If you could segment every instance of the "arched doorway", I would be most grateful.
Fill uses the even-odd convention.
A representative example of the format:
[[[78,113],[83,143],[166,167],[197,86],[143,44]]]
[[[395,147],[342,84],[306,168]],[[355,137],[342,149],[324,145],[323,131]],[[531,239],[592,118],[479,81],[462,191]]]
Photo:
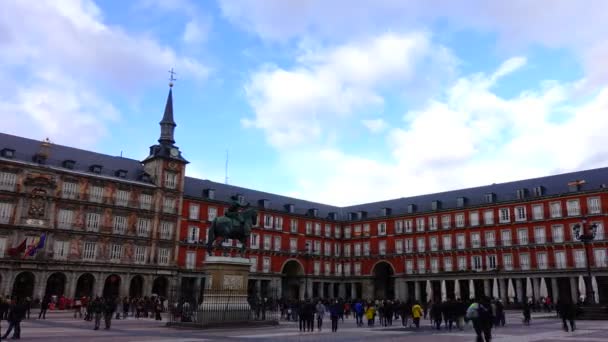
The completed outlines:
[[[45,295],[48,296],[55,296],[59,297],[63,295],[65,290],[66,277],[63,273],[57,272],[50,275],[47,281]]]
[[[152,293],[158,295],[156,296],[167,298],[168,292],[168,280],[167,278],[163,276],[159,276],[154,280],[152,288]],[[147,294],[145,295],[149,295],[151,294]]]
[[[16,276],[13,286],[12,295],[17,298],[24,298],[29,297],[33,299],[33,295],[35,282],[35,277],[32,272],[21,272]]]
[[[305,277],[304,268],[300,262],[296,260],[288,260],[284,265],[282,269],[282,292],[283,296],[289,299],[300,299],[301,283],[301,278]],[[312,295],[312,293],[308,294],[304,293],[304,297]],[[305,284],[307,279],[305,278]]]
[[[394,273],[392,265],[387,262],[383,261],[378,263],[373,267],[374,283],[374,294],[375,298],[382,299],[394,299],[394,279],[393,277]]]
[[[121,280],[120,276],[116,275],[117,274],[112,274],[106,278],[103,291],[103,296],[106,298],[114,298],[119,296],[120,294],[120,290]]]
[[[88,297],[93,297],[93,288],[95,281],[95,279],[93,275],[89,273],[84,273],[78,278],[75,293],[75,298]]]
[[[129,290],[129,297],[133,298],[142,297],[143,297],[143,283],[144,281],[142,276],[140,275],[135,275],[131,280]]]

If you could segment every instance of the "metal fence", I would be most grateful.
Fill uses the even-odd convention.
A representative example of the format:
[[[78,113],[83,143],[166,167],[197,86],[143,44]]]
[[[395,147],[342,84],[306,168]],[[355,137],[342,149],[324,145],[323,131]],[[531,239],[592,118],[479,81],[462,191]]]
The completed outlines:
[[[218,290],[205,290],[202,295],[200,302],[188,301],[180,301],[171,303],[170,316],[170,324],[181,324],[206,326],[219,325],[224,323],[247,322],[274,322],[279,320],[280,316],[280,312],[277,297],[275,291],[270,291],[267,297],[249,297],[241,291],[229,289],[222,289]]]

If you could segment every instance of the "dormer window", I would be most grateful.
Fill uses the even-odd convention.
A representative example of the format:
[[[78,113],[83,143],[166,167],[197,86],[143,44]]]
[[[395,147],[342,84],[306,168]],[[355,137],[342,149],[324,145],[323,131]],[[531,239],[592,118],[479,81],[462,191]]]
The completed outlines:
[[[263,209],[268,209],[269,207],[270,201],[266,199],[262,199],[258,201],[260,207],[265,208]]]
[[[33,160],[35,162],[39,164],[45,164],[47,159],[46,155],[39,153],[38,153],[34,155]]]
[[[243,195],[237,195],[237,199],[239,204],[244,204],[245,200]]]
[[[101,165],[92,165],[92,167],[91,165],[89,169],[90,171],[90,172],[94,173],[99,174],[101,173],[102,167]]]
[[[210,200],[214,200],[215,198],[215,189],[205,189],[204,192],[204,196],[208,199]]]
[[[6,148],[1,151],[1,153],[2,157],[11,159],[14,158],[15,150]]]
[[[128,171],[124,170],[120,169],[122,170],[118,170],[115,172],[115,176],[121,178],[126,178],[127,172]]]
[[[542,186],[537,186],[533,188],[533,195],[536,197],[540,197],[544,195],[544,187]]]
[[[367,218],[367,212],[365,211],[359,211],[358,214],[359,219],[363,219]]]
[[[411,214],[416,212],[417,208],[418,207],[414,204],[408,204],[407,209],[407,213]]]
[[[518,200],[522,200],[526,198],[527,198],[528,194],[528,190],[524,188],[517,190],[517,198]]]
[[[392,211],[391,208],[382,208],[381,211],[381,216],[390,216]]]
[[[141,174],[139,178],[142,182],[147,182],[145,183],[151,182],[151,178],[150,175],[144,172],[144,173]]]
[[[309,215],[313,217],[318,217],[318,209],[314,208],[312,208],[308,210]]]
[[[435,200],[436,201],[432,201],[431,206],[432,210],[437,210],[441,209],[441,201]]]
[[[67,169],[74,169],[75,163],[75,161],[71,160],[66,160],[62,162],[62,166]]]
[[[358,218],[358,213],[354,212],[352,212],[349,214],[350,220],[357,220]]]
[[[289,213],[294,213],[294,204],[285,204],[285,210]]]
[[[569,181],[568,186],[569,192],[575,192],[580,191],[583,184],[585,184],[585,181],[583,180],[578,180],[570,182]]]
[[[465,197],[458,197],[457,200],[457,208],[461,208],[465,207],[466,203],[467,202]]]
[[[494,203],[496,199],[496,195],[493,193],[486,193],[484,196],[484,202],[487,203]]]
[[[337,220],[337,216],[338,216],[336,212],[331,212],[328,214],[328,218],[331,220]]]

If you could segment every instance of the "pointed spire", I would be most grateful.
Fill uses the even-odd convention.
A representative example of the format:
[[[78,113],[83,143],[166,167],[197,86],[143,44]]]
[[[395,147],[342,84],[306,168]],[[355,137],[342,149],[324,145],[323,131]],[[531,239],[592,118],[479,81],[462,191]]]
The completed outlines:
[[[176,126],[173,117],[173,111],[172,88],[173,84],[170,82],[170,88],[166,103],[164,114],[162,119],[159,123],[161,127],[161,134],[159,139],[159,143],[163,144],[167,144],[171,145],[175,143],[174,138],[174,130]]]

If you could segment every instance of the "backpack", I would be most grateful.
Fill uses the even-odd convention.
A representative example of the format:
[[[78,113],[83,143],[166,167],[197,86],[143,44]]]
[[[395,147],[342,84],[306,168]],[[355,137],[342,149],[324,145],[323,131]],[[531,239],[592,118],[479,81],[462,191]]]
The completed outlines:
[[[477,303],[472,303],[467,309],[465,317],[468,319],[475,319],[479,318],[479,304]]]

